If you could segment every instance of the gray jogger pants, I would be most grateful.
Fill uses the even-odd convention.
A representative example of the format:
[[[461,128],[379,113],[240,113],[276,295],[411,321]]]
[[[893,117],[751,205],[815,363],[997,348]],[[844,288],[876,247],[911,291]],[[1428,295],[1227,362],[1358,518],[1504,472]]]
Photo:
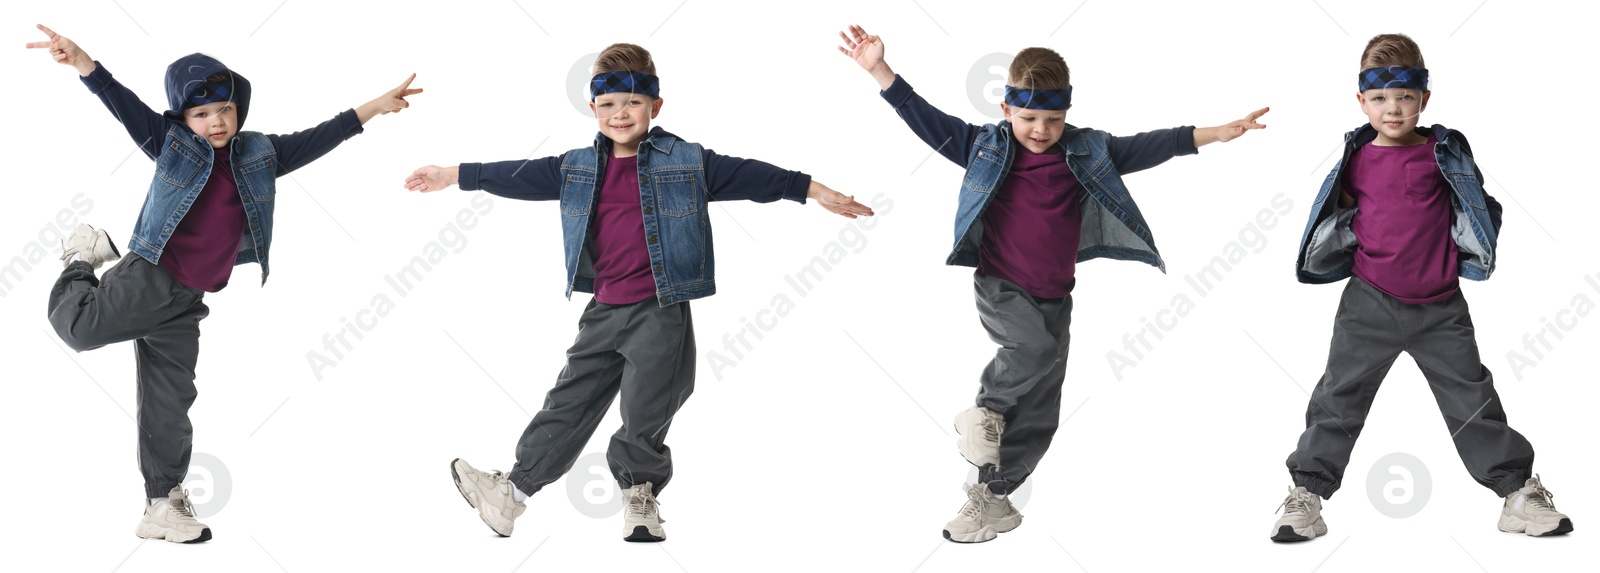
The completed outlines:
[[[1306,417],[1307,425],[1287,463],[1295,484],[1328,499],[1338,489],[1375,394],[1393,362],[1403,350],[1412,356],[1428,381],[1463,464],[1476,481],[1503,497],[1518,490],[1531,475],[1534,451],[1527,439],[1506,424],[1506,415],[1494,388],[1491,372],[1481,363],[1468,306],[1460,292],[1443,302],[1416,305],[1404,303],[1351,276],[1342,296],[1335,323],[1326,371],[1312,393]]]
[[[994,493],[1007,494],[1018,488],[1035,469],[1049,447],[1059,425],[1060,405],[1070,339],[1072,300],[1070,295],[1056,299],[1037,299],[1011,282],[974,273],[975,296],[980,318],[991,339],[1001,346],[980,377],[981,388],[975,403],[1003,415],[1006,423],[1001,441],[999,469],[989,464],[980,469],[980,483],[987,483]]]
[[[165,497],[185,479],[190,459],[193,433],[188,411],[198,394],[194,383],[200,332],[198,323],[210,313],[202,300],[204,292],[180,283],[162,268],[130,252],[98,280],[88,262],[74,262],[65,269],[51,291],[47,318],[62,341],[75,351],[85,351],[120,342],[133,341],[137,367],[138,459],[148,498]]]
[[[568,352],[568,363],[517,444],[517,462],[508,476],[518,489],[530,495],[569,472],[619,392],[623,425],[612,437],[606,456],[613,475],[622,489],[648,482],[658,494],[670,480],[672,474],[671,451],[664,441],[674,415],[692,393],[695,370],[695,346],[689,302],[682,302],[661,308],[654,297],[625,306],[589,301],[580,319],[578,336]]]

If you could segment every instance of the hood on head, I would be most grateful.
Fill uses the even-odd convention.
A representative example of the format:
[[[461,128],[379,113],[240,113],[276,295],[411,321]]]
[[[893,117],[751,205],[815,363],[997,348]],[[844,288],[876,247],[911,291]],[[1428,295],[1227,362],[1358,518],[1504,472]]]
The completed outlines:
[[[218,73],[228,73],[233,77],[232,98],[235,105],[239,126],[241,130],[247,115],[251,93],[251,83],[244,77],[230,70],[215,58],[199,53],[195,53],[183,57],[169,65],[166,73],[165,84],[169,107],[164,116],[175,121],[184,122],[183,114],[184,103],[193,92],[203,84],[208,77]]]

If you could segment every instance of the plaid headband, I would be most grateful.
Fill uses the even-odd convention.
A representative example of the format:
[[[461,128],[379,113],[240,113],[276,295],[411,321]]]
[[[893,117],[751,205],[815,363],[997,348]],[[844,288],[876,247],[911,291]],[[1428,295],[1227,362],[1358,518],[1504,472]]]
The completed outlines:
[[[610,93],[630,93],[648,96],[654,98],[659,98],[659,78],[652,74],[636,71],[613,71],[595,75],[591,81],[591,101],[599,95]]]
[[[1389,66],[1363,70],[1359,76],[1359,91],[1388,88],[1413,89],[1424,91],[1428,91],[1428,70],[1423,68],[1400,66]]]
[[[185,100],[186,108],[193,107],[219,102],[231,101],[231,81],[226,83],[207,82],[202,84],[191,92]]]
[[[1004,102],[1010,106],[1032,109],[1060,111],[1066,110],[1070,107],[1071,87],[1059,90],[1037,89],[1021,89],[1008,85],[1005,88]]]

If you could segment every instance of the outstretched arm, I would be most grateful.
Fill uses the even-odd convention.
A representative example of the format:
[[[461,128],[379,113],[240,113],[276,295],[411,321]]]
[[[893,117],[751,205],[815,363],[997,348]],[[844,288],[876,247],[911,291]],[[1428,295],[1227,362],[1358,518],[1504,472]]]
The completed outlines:
[[[153,110],[119,82],[74,42],[41,24],[36,27],[47,36],[48,41],[26,43],[26,49],[46,49],[56,62],[73,67],[78,73],[83,82],[124,126],[130,136],[151,159],[156,159],[169,122],[159,113]]]
[[[873,77],[882,90],[880,94],[897,112],[917,136],[947,159],[961,166],[965,166],[975,139],[981,128],[938,110],[914,91],[905,80],[894,73],[884,59],[884,43],[879,36],[867,34],[862,27],[853,24],[849,29],[850,34],[839,33],[845,45],[836,49],[853,60]]]
[[[847,196],[813,180],[808,185],[807,198],[816,201],[818,205],[830,212],[852,219],[862,216],[873,216],[874,212],[868,207],[855,201],[854,196]]]
[[[528,160],[519,160],[485,163],[464,163],[457,166],[443,167],[431,165],[416,169],[405,181],[406,190],[418,192],[434,192],[458,184],[462,190],[483,190],[498,196],[521,200],[555,200],[560,198],[562,180],[560,172],[562,156]]]
[[[278,168],[277,174],[281,176],[298,169],[323,156],[351,137],[364,131],[363,125],[374,116],[390,113],[397,113],[411,105],[404,97],[423,92],[421,88],[410,90],[409,86],[416,76],[412,74],[398,87],[356,108],[344,112],[312,128],[286,135],[269,135],[277,153]]]

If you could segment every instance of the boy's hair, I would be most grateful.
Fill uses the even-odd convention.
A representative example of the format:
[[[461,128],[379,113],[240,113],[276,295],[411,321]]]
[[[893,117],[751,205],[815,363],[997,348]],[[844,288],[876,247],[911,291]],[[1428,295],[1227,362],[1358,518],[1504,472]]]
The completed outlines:
[[[1041,89],[1058,90],[1070,87],[1070,74],[1069,69],[1063,58],[1056,51],[1046,48],[1031,47],[1023,50],[1014,57],[1008,72],[1008,85],[1021,89]]]
[[[655,75],[657,70],[650,53],[645,49],[635,44],[623,43],[616,43],[605,48],[596,59],[592,72],[596,75],[616,71],[640,71]]]
[[[1391,66],[1400,66],[1426,68],[1419,45],[1409,37],[1403,34],[1381,34],[1372,38],[1363,51],[1361,62],[1362,70]]]
[[[205,79],[205,83],[222,83],[224,84],[230,82],[232,78],[231,74],[227,72],[220,72],[210,76]]]

